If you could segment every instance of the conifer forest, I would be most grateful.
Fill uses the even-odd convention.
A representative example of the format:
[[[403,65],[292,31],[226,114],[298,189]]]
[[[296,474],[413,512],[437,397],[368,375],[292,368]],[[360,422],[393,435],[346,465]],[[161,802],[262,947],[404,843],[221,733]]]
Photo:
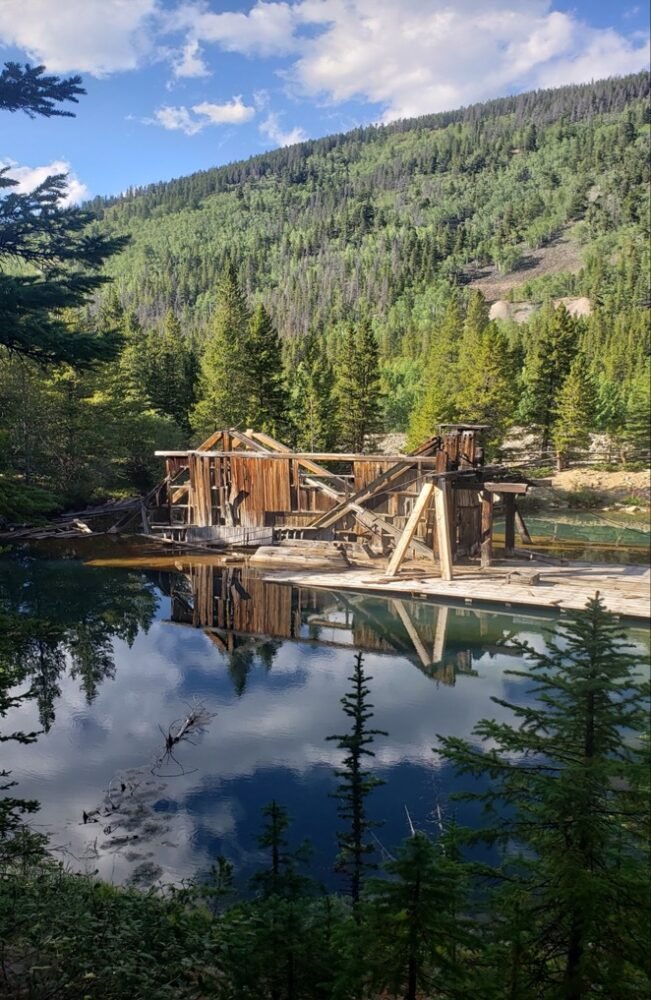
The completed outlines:
[[[157,451],[183,455],[221,428],[269,434],[299,452],[350,452],[370,463],[383,436],[401,434],[399,448],[414,450],[447,423],[486,426],[486,461],[501,462],[509,434],[527,435],[530,464],[563,470],[582,460],[596,437],[622,470],[648,468],[651,413],[651,204],[649,72],[534,91],[302,142],[183,177],[67,206],[65,176],[56,173],[26,191],[0,160],[0,580],[0,998],[26,1000],[647,1000],[651,986],[649,682],[643,641],[595,590],[583,607],[540,607],[536,620],[514,604],[492,636],[495,609],[476,615],[472,596],[449,602],[419,661],[405,602],[427,604],[417,587],[393,599],[393,619],[349,593],[330,619],[286,587],[287,634],[206,623],[186,593],[164,588],[164,574],[197,578],[210,562],[205,552],[188,571],[176,547],[144,567],[100,557],[82,566],[76,549],[3,545],[11,529],[106,501],[146,496],[162,477]],[[202,830],[211,868],[161,884],[113,883],[100,872],[102,837],[114,838],[128,777],[108,783],[102,812],[73,789],[75,834],[96,830],[93,856],[73,857],[43,818],[46,805],[24,792],[24,782],[59,780],[53,762],[18,774],[15,754],[57,745],[82,765],[86,737],[97,756],[122,751],[109,719],[90,716],[121,670],[142,678],[138,638],[152,642],[150,671],[117,712],[140,712],[127,737],[147,727],[147,699],[173,674],[184,715],[165,731],[160,756],[143,764],[151,797],[118,846],[139,858],[141,831],[177,810],[163,782],[182,741],[236,729],[238,754],[277,724],[284,738],[296,721],[291,692],[319,668],[334,686],[336,657],[346,655],[346,689],[335,691],[336,723],[290,777],[333,827],[325,877],[287,802],[274,792],[255,817],[253,844],[237,856],[215,850],[210,825],[249,825],[250,813],[219,811],[225,776]],[[425,827],[401,797],[394,800],[405,836],[390,842],[377,806],[392,765],[392,734],[376,710],[377,685],[390,679],[393,704],[405,694],[391,670],[401,659],[442,713],[452,686],[466,730],[429,733],[417,765],[432,784],[454,776]],[[88,81],[9,61],[0,72],[0,115],[3,121],[81,116]],[[206,600],[254,614],[254,585],[227,569]],[[244,709],[274,689],[285,710],[242,736]],[[446,627],[448,609],[480,636],[482,660]],[[497,676],[480,719],[461,696]],[[255,791],[256,769],[274,771],[268,760],[242,765],[243,799]],[[214,714],[192,695],[215,692],[224,677],[232,686]],[[164,848],[183,856],[199,839],[190,827]],[[68,682],[74,687],[67,730],[57,730]],[[347,633],[375,636],[376,645],[341,644]],[[410,731],[422,687],[404,707]],[[173,660],[163,659],[164,636],[174,632]],[[318,769],[319,807],[305,774]],[[191,792],[202,803],[202,774]],[[308,660],[321,642],[323,661]]]

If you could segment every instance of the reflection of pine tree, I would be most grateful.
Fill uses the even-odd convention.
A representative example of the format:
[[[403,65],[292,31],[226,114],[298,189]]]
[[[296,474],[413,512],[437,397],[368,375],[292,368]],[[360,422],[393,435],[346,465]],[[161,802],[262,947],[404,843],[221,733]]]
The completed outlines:
[[[349,890],[355,907],[359,902],[365,872],[378,867],[370,858],[375,853],[375,846],[367,838],[368,832],[381,824],[368,819],[366,812],[366,800],[373,789],[384,783],[364,768],[364,757],[374,757],[374,753],[370,748],[376,735],[388,735],[384,730],[368,728],[368,722],[373,716],[373,706],[368,700],[370,689],[367,684],[372,678],[364,673],[362,653],[357,653],[353,673],[349,678],[352,688],[341,700],[344,712],[351,720],[351,729],[347,734],[328,736],[327,740],[336,740],[339,748],[346,752],[342,767],[334,772],[340,780],[335,796],[339,801],[338,813],[348,826],[337,835],[340,850],[337,868],[348,876]]]
[[[443,738],[440,754],[462,772],[491,782],[487,791],[463,796],[481,801],[493,818],[491,825],[475,833],[474,838],[502,847],[504,859],[495,874],[501,886],[494,894],[491,922],[496,996],[586,998],[595,996],[643,997],[648,986],[648,958],[643,927],[648,926],[647,866],[648,774],[644,774],[645,755],[634,738],[647,727],[649,686],[639,681],[640,658],[630,655],[622,632],[597,595],[569,621],[560,623],[558,638],[549,640],[543,653],[522,642],[515,644],[529,660],[530,673],[510,672],[533,682],[534,705],[521,706],[493,699],[515,715],[515,724],[483,719],[473,731],[488,747],[483,749],[458,738]]]

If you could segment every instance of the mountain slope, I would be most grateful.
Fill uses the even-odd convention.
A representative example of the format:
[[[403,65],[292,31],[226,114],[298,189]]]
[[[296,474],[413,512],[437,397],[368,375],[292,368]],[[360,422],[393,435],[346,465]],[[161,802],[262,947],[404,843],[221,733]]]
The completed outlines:
[[[550,244],[562,229],[571,224],[576,254],[589,264],[581,277],[561,277],[551,290],[553,294],[594,294],[594,255],[602,262],[598,283],[607,282],[624,245],[643,255],[648,200],[649,74],[643,73],[626,78],[525,94],[463,109],[317,140],[130,193],[120,199],[94,200],[101,228],[133,235],[131,247],[111,266],[122,302],[148,323],[159,319],[171,305],[188,330],[203,330],[215,306],[214,289],[226,251],[233,255],[250,298],[264,300],[284,337],[300,335],[315,327],[327,330],[365,309],[371,312],[385,357],[401,351],[408,337],[419,350],[432,320],[440,311],[451,283],[465,283],[478,268],[495,266],[516,284],[523,255]],[[538,281],[526,294],[541,295],[546,289]]]

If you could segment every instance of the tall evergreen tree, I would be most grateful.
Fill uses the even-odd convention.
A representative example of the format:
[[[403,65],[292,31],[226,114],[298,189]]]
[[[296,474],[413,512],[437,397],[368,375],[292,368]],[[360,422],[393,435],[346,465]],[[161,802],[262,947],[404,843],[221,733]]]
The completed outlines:
[[[192,413],[192,426],[201,436],[219,427],[239,426],[243,430],[248,423],[252,392],[250,340],[249,329],[250,318],[244,295],[240,287],[235,266],[231,259],[227,257],[217,292],[217,306],[213,321],[213,329],[202,356],[199,389],[199,400]]]
[[[651,448],[651,361],[647,360],[634,377],[631,382],[626,401],[624,431],[623,435],[629,457],[635,461],[648,461]]]
[[[518,383],[512,354],[504,334],[495,323],[487,323],[470,344],[464,338],[458,373],[457,406],[458,418],[465,422],[485,424],[489,427],[486,442],[489,455],[499,448],[507,428],[513,422],[518,396]]]
[[[356,325],[349,325],[345,331],[335,371],[336,377],[335,391],[337,402],[337,414],[338,436],[341,448],[346,451],[361,452],[368,436],[380,430],[381,410],[379,356],[377,342],[369,320],[365,318]]]
[[[454,289],[450,296],[444,317],[436,327],[432,336],[424,373],[424,389],[421,401],[415,409],[410,422],[408,440],[410,447],[415,447],[435,434],[438,424],[456,419],[457,415],[456,395],[458,387],[457,378],[457,366],[459,351],[459,343],[462,332],[463,322],[458,294]]]
[[[62,311],[87,304],[91,294],[111,280],[101,270],[106,261],[124,248],[128,239],[89,231],[94,217],[87,211],[63,207],[68,184],[63,174],[49,176],[31,192],[20,193],[10,190],[19,183],[8,176],[9,167],[0,170],[0,343],[15,353],[44,362],[65,362],[81,367],[116,355],[120,342],[113,331],[72,330],[62,317]],[[58,107],[64,101],[77,102],[77,95],[84,93],[78,77],[62,78],[43,75],[43,67],[22,67],[8,62],[0,75],[0,111],[23,111],[30,116],[71,116],[71,112]]]
[[[521,418],[539,429],[543,451],[549,446],[559,392],[569,373],[572,362],[578,348],[577,324],[563,304],[555,309],[548,308],[542,311],[539,323],[542,327],[532,350],[528,353],[523,374],[524,392],[520,407]]]
[[[586,448],[590,442],[590,431],[594,424],[597,404],[596,390],[584,354],[578,354],[573,361],[568,375],[559,392],[555,409],[552,437],[557,457],[557,466],[559,471],[565,468],[578,449]]]
[[[250,341],[250,358],[252,382],[252,394],[249,421],[250,425],[257,430],[281,437],[287,427],[288,394],[284,376],[281,341],[278,332],[264,306],[260,303],[251,318]]]
[[[153,410],[170,417],[185,431],[189,432],[189,414],[195,403],[198,375],[198,362],[193,347],[183,335],[180,322],[171,310],[165,316],[163,331],[151,330],[146,338],[145,352],[144,390]]]
[[[327,740],[336,740],[339,748],[346,752],[342,767],[335,770],[335,775],[340,779],[335,798],[339,801],[338,811],[341,818],[346,824],[346,828],[339,832],[337,837],[340,850],[337,864],[338,870],[346,874],[353,904],[356,908],[359,902],[365,873],[378,867],[371,859],[375,851],[375,845],[368,840],[368,833],[380,824],[369,819],[366,812],[366,800],[372,791],[384,782],[364,767],[364,758],[374,758],[374,751],[370,749],[377,735],[389,735],[383,730],[368,728],[368,722],[373,716],[373,706],[368,699],[370,691],[368,684],[373,679],[364,672],[362,653],[356,653],[353,673],[349,678],[352,688],[341,700],[344,712],[351,721],[351,730],[346,734],[329,736]]]
[[[297,450],[317,451],[332,448],[337,442],[337,428],[334,395],[334,374],[318,336],[311,332],[300,346],[300,353],[290,351],[287,378],[290,394],[290,422],[292,430],[292,443]]]
[[[532,683],[533,704],[523,706],[492,699],[513,713],[514,723],[485,719],[476,726],[473,734],[488,746],[482,748],[455,737],[443,738],[438,752],[460,772],[488,782],[487,790],[463,796],[482,802],[493,818],[493,824],[476,832],[473,838],[502,847],[502,862],[494,874],[501,883],[494,900],[495,993],[496,997],[579,1000],[600,996],[641,999],[649,991],[649,959],[644,930],[649,920],[649,902],[645,887],[648,871],[648,789],[640,787],[644,753],[637,737],[647,729],[649,684],[640,680],[641,658],[632,654],[616,621],[597,596],[567,622],[561,621],[556,638],[549,638],[544,652],[523,643],[514,644],[527,658],[531,673],[510,672]]]

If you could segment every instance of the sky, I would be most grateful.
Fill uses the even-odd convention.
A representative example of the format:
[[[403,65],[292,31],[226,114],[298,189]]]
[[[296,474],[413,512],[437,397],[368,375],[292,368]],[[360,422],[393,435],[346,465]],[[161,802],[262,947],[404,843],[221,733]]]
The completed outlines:
[[[31,120],[25,115],[3,113],[0,137],[0,162],[26,191],[50,172],[68,172],[70,203],[190,173],[298,142],[364,125],[450,109],[507,94],[631,73],[649,66],[648,4],[615,0],[255,0],[0,0],[0,60],[42,64],[55,75],[81,74],[86,91],[74,119]]]

